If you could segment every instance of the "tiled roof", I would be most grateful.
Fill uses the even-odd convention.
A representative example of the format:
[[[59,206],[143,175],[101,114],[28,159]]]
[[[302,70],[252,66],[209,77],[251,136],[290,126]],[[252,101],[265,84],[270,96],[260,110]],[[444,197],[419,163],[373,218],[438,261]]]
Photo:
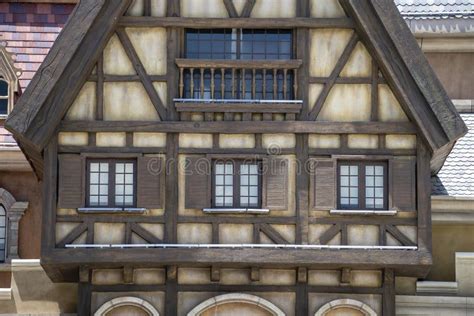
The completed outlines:
[[[461,114],[461,115],[469,129],[468,134],[459,140],[448,157],[443,167],[436,177],[432,177],[432,195],[445,195],[465,197],[474,197],[474,113]]]
[[[26,88],[35,73],[46,56],[73,9],[75,5],[67,4],[27,3],[13,3],[0,3],[0,44],[6,47],[7,51],[14,54],[16,67],[22,70],[22,74],[19,79],[22,90]]]

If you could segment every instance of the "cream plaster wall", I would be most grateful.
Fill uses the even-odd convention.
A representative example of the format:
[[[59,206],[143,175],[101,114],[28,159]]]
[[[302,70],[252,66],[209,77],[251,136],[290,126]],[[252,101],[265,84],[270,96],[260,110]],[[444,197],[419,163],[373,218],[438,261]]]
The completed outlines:
[[[339,18],[346,17],[344,11],[337,0],[310,0],[309,5],[310,3],[310,11],[311,17],[322,18]]]
[[[58,135],[58,143],[59,145],[68,146],[87,146],[88,144],[88,133],[84,132],[60,132]]]
[[[370,121],[371,113],[371,86],[363,84],[335,84],[331,90],[325,102],[317,119],[319,121],[353,122],[362,121]]]
[[[65,120],[95,120],[96,102],[96,82],[86,82],[81,89],[79,93],[74,102],[69,109],[65,117]]]

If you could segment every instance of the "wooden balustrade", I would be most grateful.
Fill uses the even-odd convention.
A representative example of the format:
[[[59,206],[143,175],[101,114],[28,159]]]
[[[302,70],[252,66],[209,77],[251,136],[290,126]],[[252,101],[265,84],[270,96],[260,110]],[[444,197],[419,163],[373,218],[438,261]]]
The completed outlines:
[[[214,60],[176,59],[176,63],[179,68],[179,99],[205,100],[209,102],[216,100],[273,100],[283,101],[288,100],[295,100],[298,94],[298,70],[302,63],[302,60]]]

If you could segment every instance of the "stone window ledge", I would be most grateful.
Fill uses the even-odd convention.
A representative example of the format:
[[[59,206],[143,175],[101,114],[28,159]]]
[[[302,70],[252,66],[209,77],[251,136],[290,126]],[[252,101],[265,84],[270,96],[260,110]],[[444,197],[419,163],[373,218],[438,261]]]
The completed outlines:
[[[10,288],[0,288],[0,301],[12,300],[12,289]]]
[[[206,208],[202,210],[204,213],[213,214],[251,214],[255,215],[262,214],[267,214],[271,211],[268,209],[259,209],[239,208]]]
[[[330,214],[333,215],[355,215],[370,216],[374,215],[381,216],[392,216],[397,215],[398,211],[394,209],[389,209],[391,210],[330,210]]]

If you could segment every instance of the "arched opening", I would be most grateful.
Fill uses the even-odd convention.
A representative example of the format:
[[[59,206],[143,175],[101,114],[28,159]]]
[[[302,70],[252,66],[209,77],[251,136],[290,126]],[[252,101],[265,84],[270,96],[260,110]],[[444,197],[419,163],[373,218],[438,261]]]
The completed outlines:
[[[159,312],[149,303],[142,299],[134,297],[119,297],[111,300],[102,305],[94,314],[94,316],[159,316]]]
[[[7,220],[6,211],[3,205],[0,204],[0,262],[5,262],[6,258],[6,247],[7,235],[6,237],[7,229]]]
[[[188,313],[188,316],[244,316],[248,315],[257,316],[284,316],[285,314],[280,309],[270,302],[257,296],[246,294],[234,293],[236,294],[226,294],[214,297],[207,300],[197,306]]]
[[[338,299],[330,302],[321,307],[315,314],[315,316],[377,316],[376,312],[367,305],[359,301],[350,299]]]

